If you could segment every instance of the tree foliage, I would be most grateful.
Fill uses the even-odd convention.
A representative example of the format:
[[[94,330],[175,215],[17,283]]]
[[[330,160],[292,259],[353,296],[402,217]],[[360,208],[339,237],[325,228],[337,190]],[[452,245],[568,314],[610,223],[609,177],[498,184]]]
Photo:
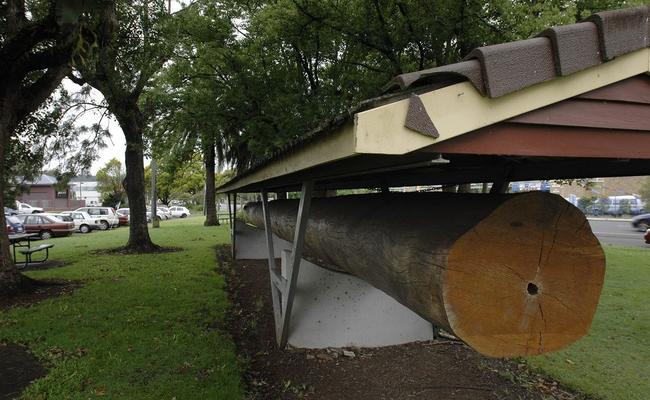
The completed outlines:
[[[117,159],[113,158],[106,163],[104,167],[98,170],[96,174],[97,184],[97,191],[102,195],[102,205],[114,207],[125,200],[125,191],[123,184],[126,174],[121,162]]]

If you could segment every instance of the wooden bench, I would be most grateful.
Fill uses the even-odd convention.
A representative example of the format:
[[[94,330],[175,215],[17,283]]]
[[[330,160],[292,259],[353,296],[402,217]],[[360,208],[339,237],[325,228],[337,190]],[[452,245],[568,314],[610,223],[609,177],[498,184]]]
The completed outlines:
[[[25,255],[25,262],[23,266],[24,269],[31,263],[43,263],[48,260],[49,254],[49,249],[55,246],[53,244],[42,244],[34,248],[20,249],[19,252]],[[31,256],[35,253],[45,250],[45,256],[42,260],[38,260],[34,261]]]

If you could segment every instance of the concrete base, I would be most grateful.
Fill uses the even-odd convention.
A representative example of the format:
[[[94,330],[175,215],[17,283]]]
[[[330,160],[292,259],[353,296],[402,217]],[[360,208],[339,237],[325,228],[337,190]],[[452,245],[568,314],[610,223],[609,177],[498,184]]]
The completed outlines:
[[[305,348],[345,347],[349,346],[368,347],[386,346],[433,339],[432,325],[384,293],[362,280],[350,275],[328,270],[302,259],[290,325],[289,342],[291,346]],[[236,249],[237,259],[266,259],[267,255],[264,231],[244,224],[238,220],[237,227]],[[290,254],[291,243],[274,236],[274,249],[276,257],[281,256],[286,257]]]

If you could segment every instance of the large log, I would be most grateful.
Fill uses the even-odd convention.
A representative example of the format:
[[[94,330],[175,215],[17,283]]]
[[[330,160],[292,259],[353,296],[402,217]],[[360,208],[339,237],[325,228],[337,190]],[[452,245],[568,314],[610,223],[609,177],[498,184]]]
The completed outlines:
[[[515,195],[431,193],[397,193],[313,199],[306,233],[304,254],[369,282],[432,323],[443,327],[483,354],[495,357],[535,355],[559,349],[575,341],[588,332],[596,309],[604,279],[605,261],[604,254],[585,217],[579,210],[559,196],[540,192]],[[277,200],[269,203],[272,229],[281,238],[292,241],[298,205],[297,200]],[[245,206],[245,221],[262,229],[264,225],[261,203],[250,203]]]

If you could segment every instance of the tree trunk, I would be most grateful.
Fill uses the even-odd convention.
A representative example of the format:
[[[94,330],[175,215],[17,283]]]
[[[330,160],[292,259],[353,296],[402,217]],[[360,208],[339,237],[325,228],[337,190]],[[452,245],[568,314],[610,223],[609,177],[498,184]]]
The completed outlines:
[[[135,252],[148,252],[155,251],[158,247],[151,240],[148,230],[146,215],[146,201],[143,157],[144,146],[141,127],[136,118],[131,114],[136,112],[131,110],[121,115],[116,115],[125,136],[126,141],[125,162],[126,167],[125,188],[128,199],[130,212],[129,234],[129,238],[125,248]],[[152,214],[152,219],[156,217]]]
[[[604,280],[605,258],[601,247],[582,213],[559,196],[538,192],[517,195],[448,194],[444,193],[397,193],[313,199],[305,240],[304,254],[326,265],[353,274],[377,287],[427,320],[445,328],[485,355],[499,357],[534,355],[560,349],[588,333]],[[298,205],[297,200],[280,200],[269,203],[273,231],[281,238],[292,241]],[[245,208],[246,221],[260,227],[264,227],[260,203],[250,203]]]
[[[203,151],[205,171],[205,200],[206,218],[204,222],[204,226],[217,226],[219,223],[216,207],[215,175],[215,150],[214,143],[210,142],[204,145]]]
[[[5,182],[6,178],[5,173],[5,156],[6,148],[10,135],[13,130],[7,122],[0,120],[0,207],[3,211],[0,215],[0,226],[4,227],[0,233],[0,297],[5,296],[12,296],[25,290],[27,286],[31,284],[32,280],[22,275],[18,270],[11,256],[9,240],[5,229],[6,223],[4,212],[4,206]]]

